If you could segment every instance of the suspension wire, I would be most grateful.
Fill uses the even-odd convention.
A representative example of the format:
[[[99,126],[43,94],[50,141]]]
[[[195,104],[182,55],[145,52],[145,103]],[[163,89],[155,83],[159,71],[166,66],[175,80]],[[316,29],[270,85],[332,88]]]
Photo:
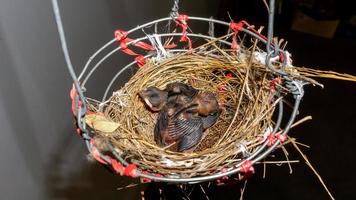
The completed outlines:
[[[73,80],[74,84],[75,87],[78,93],[81,100],[82,100],[83,104],[85,103],[85,98],[83,94],[82,90],[80,86],[76,75],[70,58],[67,45],[64,31],[60,13],[57,0],[52,0],[53,11],[54,11],[55,16],[55,20],[56,22],[61,45],[64,56],[65,57],[66,65],[71,76]],[[82,106],[85,107],[85,105]]]
[[[174,0],[173,7],[171,8],[170,17],[173,19],[178,16],[179,6],[179,0]]]
[[[277,42],[274,43],[272,42],[273,38],[274,23],[275,7],[275,0],[270,0],[269,3],[268,7],[267,5],[268,13],[268,20],[267,39],[266,49],[267,55],[265,60],[266,66],[266,67],[272,71],[273,72],[283,76],[287,76],[287,74],[284,70],[276,69],[272,66],[271,59],[271,57],[276,56],[278,56],[279,48]],[[273,49],[272,47],[273,45]]]
[[[85,139],[88,149],[90,149],[89,143],[88,141],[90,138],[86,129],[86,125],[83,119],[87,110],[86,103],[86,99],[81,88],[77,77],[74,70],[69,54],[68,48],[66,42],[63,26],[61,18],[58,4],[57,0],[52,0],[52,4],[56,22],[61,45],[64,56],[68,70],[73,81],[73,84],[76,90],[76,95],[74,100],[75,104],[75,106],[77,109],[76,113],[76,117],[77,125],[80,130],[82,134],[82,137]]]
[[[272,48],[271,48],[273,36],[274,21],[275,5],[275,0],[271,0],[269,1],[268,18],[268,27],[267,38],[267,42],[266,49],[267,55],[270,55]]]

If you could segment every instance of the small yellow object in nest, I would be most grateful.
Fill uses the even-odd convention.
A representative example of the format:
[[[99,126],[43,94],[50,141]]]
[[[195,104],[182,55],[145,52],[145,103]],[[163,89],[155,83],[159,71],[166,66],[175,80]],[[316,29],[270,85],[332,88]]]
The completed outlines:
[[[119,125],[118,123],[111,121],[108,119],[103,115],[92,113],[91,114],[87,114],[85,117],[85,121],[89,126],[91,128],[97,131],[105,133],[111,133],[118,129]]]

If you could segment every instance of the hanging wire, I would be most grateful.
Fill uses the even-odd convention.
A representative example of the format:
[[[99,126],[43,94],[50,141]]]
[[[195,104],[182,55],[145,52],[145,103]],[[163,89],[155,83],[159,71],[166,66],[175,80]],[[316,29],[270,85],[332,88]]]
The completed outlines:
[[[279,48],[277,42],[273,43],[273,35],[274,25],[275,5],[275,0],[270,0],[269,3],[269,5],[266,5],[268,12],[268,22],[267,37],[267,41],[266,50],[267,54],[265,64],[266,62],[266,67],[270,69],[272,71],[280,75],[285,76],[288,74],[282,69],[283,70],[278,70],[273,67],[271,62],[271,58],[279,55]]]
[[[83,102],[84,104],[84,101],[83,101],[85,98],[82,92],[73,67],[69,54],[65,36],[62,22],[59,9],[57,0],[52,0],[53,9],[58,30],[61,45],[64,56],[65,57],[66,65],[72,78],[76,89],[79,94],[80,98]]]
[[[267,53],[266,60],[265,62],[267,67],[271,70],[276,73],[282,74],[286,74],[278,70],[276,70],[272,65],[271,61],[271,57],[276,56],[275,54],[277,54],[277,44],[274,44],[274,48],[272,47],[273,33],[274,23],[275,5],[275,0],[270,0],[269,3],[268,7],[267,5],[268,15],[268,21],[267,38],[266,51]]]
[[[86,112],[86,99],[81,88],[74,70],[69,54],[64,32],[58,4],[57,0],[52,0],[52,4],[58,31],[60,39],[60,41],[62,49],[65,59],[67,68],[72,78],[73,82],[75,88],[77,93],[80,96],[76,96],[74,100],[75,102],[75,106],[77,109],[77,114],[76,112],[77,119],[77,124],[82,133],[83,138],[87,140],[91,138],[87,134],[86,126],[82,119]]]
[[[178,16],[179,6],[179,0],[174,0],[174,3],[172,8],[171,11],[170,15],[172,19],[173,19]]]
[[[174,0],[173,5],[171,9],[171,13],[170,11],[169,16],[171,18],[168,22],[166,26],[166,31],[167,33],[171,32],[171,25],[172,21],[175,21],[175,18],[178,17],[179,13],[178,10],[179,12],[179,0]]]
[[[268,24],[267,41],[266,50],[268,55],[271,54],[272,49],[272,45],[273,34],[274,22],[275,4],[275,0],[270,0],[269,5],[268,14]]]

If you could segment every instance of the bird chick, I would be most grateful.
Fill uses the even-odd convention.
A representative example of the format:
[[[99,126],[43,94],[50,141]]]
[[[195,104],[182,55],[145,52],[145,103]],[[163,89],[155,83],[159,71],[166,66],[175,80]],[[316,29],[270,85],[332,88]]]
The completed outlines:
[[[194,98],[192,102],[192,103],[197,105],[197,107],[196,108],[198,113],[203,116],[206,116],[219,111],[219,105],[217,100],[214,94],[209,92],[203,92],[205,93],[201,93]]]
[[[178,95],[182,95],[188,97],[186,98],[192,99],[197,93],[198,95],[198,90],[186,84],[179,82],[175,82],[173,83],[167,84],[165,91],[169,92],[168,93],[169,98],[170,97]]]
[[[181,152],[183,151],[187,151],[195,147],[200,141],[202,137],[203,133],[203,125],[202,118],[194,113],[194,107],[197,105],[188,105],[188,106],[178,103],[174,100],[170,100],[164,107],[159,114],[155,127],[154,131],[155,141],[161,146],[165,146],[170,145],[173,143],[177,143],[173,146],[173,150]]]
[[[146,104],[150,109],[151,111],[156,112],[161,110],[164,106],[166,104],[168,93],[167,91],[161,90],[159,88],[155,87],[151,86],[153,87],[149,87],[145,90],[139,92],[139,96],[143,99]]]
[[[219,104],[214,94],[209,92],[205,92],[199,94],[193,99],[192,104],[198,105],[195,108],[197,113],[202,117],[203,126],[204,130],[212,126],[217,120],[220,115],[221,111],[219,105]]]

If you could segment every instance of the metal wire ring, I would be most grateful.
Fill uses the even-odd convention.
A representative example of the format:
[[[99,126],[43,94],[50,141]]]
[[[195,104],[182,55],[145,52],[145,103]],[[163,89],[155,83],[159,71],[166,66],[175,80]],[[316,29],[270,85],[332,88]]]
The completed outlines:
[[[77,90],[79,97],[74,101],[78,109],[77,119],[79,128],[83,131],[83,136],[90,153],[92,149],[92,145],[89,141],[91,138],[85,125],[83,118],[85,115],[86,107],[85,105],[86,99],[83,93],[83,89],[86,83],[98,67],[109,57],[114,53],[120,50],[121,47],[116,48],[108,53],[95,64],[87,74],[86,73],[92,63],[102,51],[106,50],[111,45],[115,43],[115,39],[108,42],[91,56],[85,65],[78,78],[75,74],[70,60],[65,41],[64,33],[57,2],[56,0],[52,0],[52,2],[55,14],[63,51],[67,62],[67,66],[73,79],[74,85]],[[243,162],[238,162],[232,170],[225,172],[220,172],[212,175],[188,178],[157,177],[151,174],[144,174],[139,170],[136,172],[138,177],[148,178],[152,180],[177,183],[193,183],[212,180],[220,178],[224,176],[231,175],[240,171]],[[289,84],[295,98],[294,107],[288,121],[283,130],[285,135],[289,130],[296,117],[301,99],[303,95],[303,84],[292,80],[287,80],[287,84]],[[267,53],[266,62],[267,66],[270,67],[270,63],[269,61],[272,51],[285,53],[284,51],[271,44],[272,34],[270,30],[273,26],[269,23],[268,39],[266,40],[250,30],[243,28],[241,31],[259,40],[266,44]],[[253,164],[267,156],[270,153],[281,143],[278,139],[272,146],[268,146],[266,141],[261,145],[247,158],[244,160],[249,160]],[[283,112],[283,101],[278,101],[278,114],[277,121],[272,133],[274,136],[279,129],[282,120]],[[128,31],[129,34],[148,26],[170,20],[172,19],[168,17],[149,22]],[[125,66],[122,70],[118,72],[110,82],[104,93],[103,100],[104,101],[113,83],[122,72],[137,62],[135,61]],[[191,17],[188,19],[193,20],[219,24],[229,26],[229,23],[209,18]],[[115,156],[123,165],[129,164],[123,159],[119,153],[112,149]],[[190,33],[187,35],[191,37],[210,38],[214,38],[209,35],[200,35]],[[145,36],[134,40],[126,44],[130,45],[139,41],[149,39]],[[158,35],[162,36],[180,36],[182,33],[167,33]],[[111,163],[110,159],[104,155],[100,154],[100,155],[106,162]],[[222,43],[231,44],[231,43],[225,40],[221,40]],[[184,51],[184,49],[176,49],[176,51]],[[81,85],[78,84],[82,78],[83,80]],[[275,0],[271,0],[271,4],[272,6]],[[82,106],[78,105],[81,100]],[[271,11],[270,16],[275,12]],[[149,57],[151,55],[145,55],[145,57]]]

